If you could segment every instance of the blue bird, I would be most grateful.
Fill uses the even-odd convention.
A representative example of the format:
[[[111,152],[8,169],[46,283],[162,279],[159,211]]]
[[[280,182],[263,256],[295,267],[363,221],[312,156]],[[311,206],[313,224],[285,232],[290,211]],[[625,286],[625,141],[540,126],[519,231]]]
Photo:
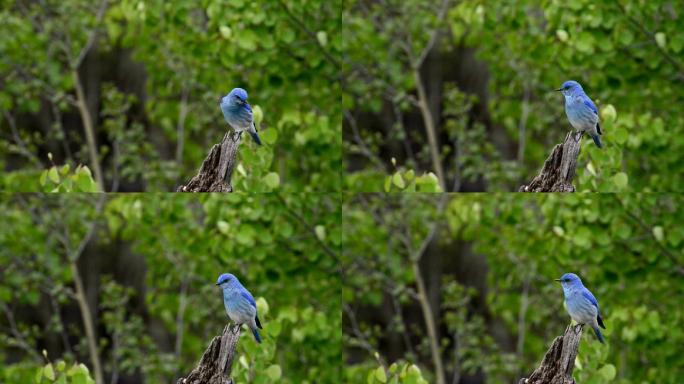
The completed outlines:
[[[256,302],[250,292],[246,290],[236,277],[229,273],[224,273],[219,276],[216,285],[220,287],[223,291],[223,300],[225,309],[228,316],[233,322],[239,325],[246,323],[251,330],[257,343],[261,343],[261,338],[257,328],[263,329],[257,314]]]
[[[599,326],[605,329],[603,321],[600,314],[598,303],[594,296],[582,283],[581,279],[576,275],[572,273],[567,273],[555,280],[561,283],[564,293],[566,307],[568,312],[572,319],[579,324],[586,324],[590,325],[601,343],[604,343],[604,338],[600,331]]]
[[[600,138],[602,131],[599,122],[599,117],[597,108],[593,101],[587,96],[579,83],[572,80],[570,80],[563,83],[561,87],[556,91],[560,91],[565,97],[565,112],[570,122],[574,129],[580,132],[586,132],[590,135],[597,147],[603,148]]]
[[[256,129],[253,119],[253,115],[251,107],[247,101],[248,97],[247,92],[241,88],[235,88],[219,100],[221,110],[227,123],[237,132],[247,131],[258,145],[262,144]]]

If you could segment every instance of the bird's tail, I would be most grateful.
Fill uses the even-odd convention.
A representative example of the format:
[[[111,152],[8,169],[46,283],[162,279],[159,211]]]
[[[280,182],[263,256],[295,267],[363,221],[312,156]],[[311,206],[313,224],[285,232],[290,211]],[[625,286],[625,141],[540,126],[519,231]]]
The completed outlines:
[[[249,131],[249,133],[253,139],[258,145],[262,145],[262,143],[258,134],[256,130],[252,131]]]
[[[590,136],[592,137],[592,138],[597,147],[602,148],[603,148],[600,138],[601,137],[597,134],[594,134]]]
[[[252,329],[252,332],[256,341],[256,342],[260,344],[262,340],[261,339],[260,335],[257,328],[253,328],[255,329]]]
[[[602,344],[605,344],[605,340],[599,328],[597,327],[592,327],[594,331],[594,332],[599,340]]]

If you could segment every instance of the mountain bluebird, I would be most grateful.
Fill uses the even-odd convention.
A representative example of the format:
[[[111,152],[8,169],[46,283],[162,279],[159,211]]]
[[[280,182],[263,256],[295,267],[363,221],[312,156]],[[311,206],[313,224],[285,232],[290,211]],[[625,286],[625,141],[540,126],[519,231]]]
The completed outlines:
[[[604,343],[604,338],[600,331],[599,326],[605,329],[599,310],[598,302],[593,295],[582,283],[581,279],[576,275],[572,273],[566,273],[561,278],[555,280],[561,283],[564,293],[567,310],[572,319],[579,324],[586,324],[590,325],[601,343]]]
[[[251,107],[247,100],[248,96],[246,91],[241,88],[235,88],[228,94],[220,99],[220,107],[227,123],[237,132],[247,131],[258,145],[261,145],[261,141],[258,135],[253,119],[253,115]]]
[[[240,325],[247,324],[254,336],[257,343],[261,343],[261,338],[257,328],[262,329],[260,321],[257,315],[257,310],[255,300],[249,291],[247,291],[235,276],[229,273],[224,273],[219,276],[216,284],[222,288],[223,292],[223,300],[225,309],[228,316],[233,322]]]
[[[556,90],[562,92],[565,98],[565,112],[572,126],[578,131],[586,131],[591,137],[596,145],[602,149],[602,144],[600,138],[602,131],[599,122],[598,111],[593,101],[587,96],[578,82],[571,80],[563,83],[561,88]]]

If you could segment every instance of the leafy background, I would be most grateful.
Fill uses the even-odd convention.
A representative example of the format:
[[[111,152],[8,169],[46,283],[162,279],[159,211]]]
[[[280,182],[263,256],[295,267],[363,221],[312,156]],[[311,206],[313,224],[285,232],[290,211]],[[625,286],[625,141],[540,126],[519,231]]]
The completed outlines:
[[[92,350],[98,355],[105,383],[171,383],[194,368],[213,337],[220,334],[228,322],[215,281],[220,272],[234,272],[255,297],[263,326],[263,343],[257,346],[249,332],[243,330],[233,368],[235,382],[335,383],[339,381],[341,352],[340,280],[338,260],[341,242],[340,205],[334,196],[315,194],[298,197],[274,195],[248,196],[215,194],[195,196],[146,193],[119,195],[66,194],[58,195],[0,195],[0,313],[0,383],[85,383],[88,376],[95,378]],[[89,337],[83,318],[90,312],[94,336]]]
[[[564,308],[562,288],[554,280],[566,272],[576,272],[599,301],[606,326],[606,345],[600,345],[591,331],[585,330],[581,341],[574,376],[580,383],[677,383],[684,374],[682,347],[684,343],[682,295],[684,291],[684,212],[681,195],[642,194],[560,195],[479,194],[445,195],[418,194],[348,195],[343,208],[343,288],[344,376],[347,382],[389,383],[513,383],[535,370],[554,338],[562,334],[571,321]],[[442,382],[435,366],[442,365]],[[435,324],[433,334],[427,324]]]
[[[245,136],[239,152],[239,164],[233,180],[235,190],[335,191],[341,189],[341,119],[339,66],[341,47],[341,1],[309,0],[295,2],[226,0],[185,1],[81,0],[50,0],[37,2],[7,1],[0,2],[0,163],[0,190],[15,191],[60,190],[61,181],[74,175],[78,165],[86,165],[98,183],[94,188],[107,191],[172,191],[195,175],[212,145],[219,142],[228,128],[218,107],[218,99],[235,86],[247,88],[266,145],[258,147]],[[65,174],[47,183],[41,173],[56,165]],[[92,122],[95,145],[89,144],[85,131],[88,116]],[[89,190],[76,183],[61,189]],[[96,163],[103,174],[100,184]]]
[[[569,1],[543,0],[486,1],[478,0],[451,1],[392,0],[380,2],[360,0],[345,3],[343,11],[344,141],[345,188],[355,191],[414,190],[414,177],[439,178],[438,183],[421,180],[417,190],[434,189],[435,185],[446,191],[515,191],[534,177],[555,144],[561,142],[570,128],[563,110],[563,98],[555,90],[567,79],[578,80],[598,105],[603,125],[605,149],[599,150],[585,138],[574,183],[579,191],[683,191],[683,178],[674,176],[683,174],[684,118],[679,107],[684,101],[684,37],[681,2],[669,0]],[[428,130],[431,126],[436,140],[431,144]]]

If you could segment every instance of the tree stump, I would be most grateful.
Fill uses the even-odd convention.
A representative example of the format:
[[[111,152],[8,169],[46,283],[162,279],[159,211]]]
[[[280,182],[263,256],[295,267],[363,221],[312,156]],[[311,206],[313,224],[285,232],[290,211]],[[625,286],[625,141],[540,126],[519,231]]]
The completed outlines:
[[[577,355],[580,340],[582,335],[583,325],[571,325],[566,328],[564,335],[556,337],[548,351],[546,353],[540,366],[527,378],[523,378],[519,380],[518,384],[577,384],[572,376],[575,359]]]
[[[231,178],[236,161],[237,154],[241,139],[240,133],[232,131],[225,134],[220,144],[215,144],[202,164],[198,174],[191,179],[186,185],[182,185],[177,188],[177,192],[232,192]]]
[[[226,325],[221,336],[215,336],[201,358],[199,363],[191,372],[187,377],[178,379],[177,384],[232,384],[234,383],[230,376],[233,362],[237,345],[241,331],[240,325]]]
[[[528,185],[524,185],[519,188],[519,192],[575,192],[575,188],[572,182],[575,172],[577,160],[580,152],[581,142],[583,132],[576,132],[572,131],[567,134],[563,143],[555,146],[552,152],[545,162],[541,171]]]

